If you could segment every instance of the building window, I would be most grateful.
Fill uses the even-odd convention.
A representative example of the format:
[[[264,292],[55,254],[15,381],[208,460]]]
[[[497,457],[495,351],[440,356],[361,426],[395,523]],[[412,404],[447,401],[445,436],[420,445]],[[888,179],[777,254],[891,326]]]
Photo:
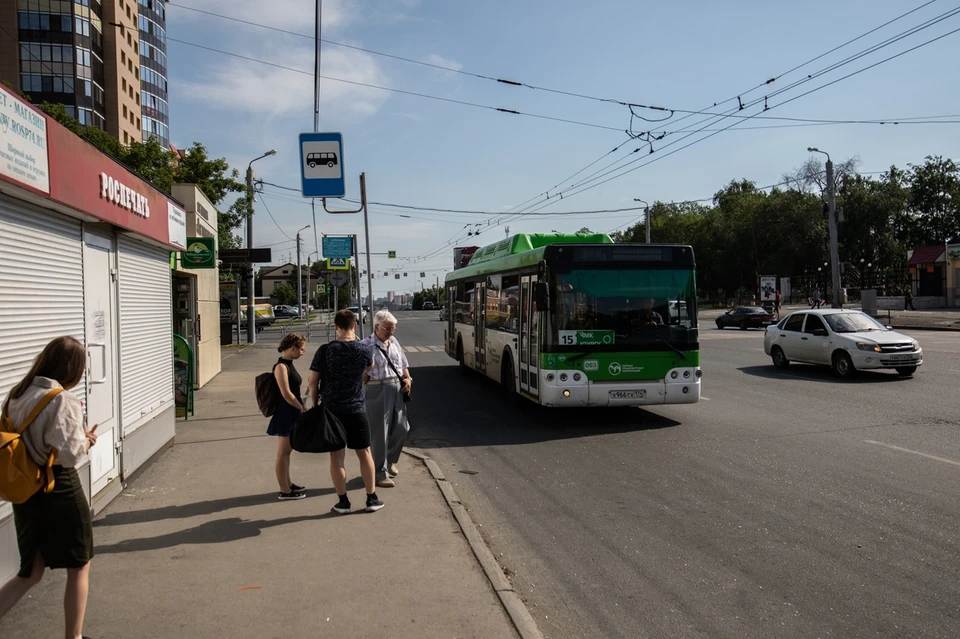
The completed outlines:
[[[126,56],[125,52],[121,51],[121,63],[124,64],[126,63]]]
[[[122,83],[122,88],[125,92],[127,88],[127,83],[124,77],[121,79]]]
[[[124,132],[124,142],[125,144],[129,144],[129,135],[125,130]]]
[[[123,117],[126,118],[128,117],[128,109],[126,105],[123,105],[122,107]]]

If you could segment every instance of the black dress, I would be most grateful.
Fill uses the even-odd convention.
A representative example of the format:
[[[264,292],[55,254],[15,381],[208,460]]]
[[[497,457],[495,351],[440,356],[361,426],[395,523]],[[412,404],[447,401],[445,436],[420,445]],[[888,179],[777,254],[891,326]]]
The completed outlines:
[[[289,437],[296,419],[301,415],[301,411],[292,406],[281,396],[275,412],[270,421],[266,431],[267,435]],[[301,390],[302,378],[295,368],[292,361],[280,358],[274,368],[278,365],[284,364],[287,368],[289,388],[298,401],[302,403]]]

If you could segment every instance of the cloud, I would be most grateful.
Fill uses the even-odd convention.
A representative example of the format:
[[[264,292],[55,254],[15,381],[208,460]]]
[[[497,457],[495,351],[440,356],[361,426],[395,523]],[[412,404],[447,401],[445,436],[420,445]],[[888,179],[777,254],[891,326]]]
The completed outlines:
[[[314,29],[315,3],[304,0],[269,0],[269,9],[265,11],[264,6],[268,3],[263,0],[203,0],[202,9],[206,11],[261,23],[267,26],[311,33]],[[323,4],[322,27],[324,31],[337,30],[357,19],[357,3],[344,0],[325,0]],[[172,19],[197,19],[205,16],[199,13],[181,9],[175,5],[170,6],[175,10],[169,13]],[[193,6],[199,8],[201,3],[194,1]]]
[[[264,46],[262,55],[245,53],[251,57],[299,70],[303,73],[262,65],[251,61],[232,58],[216,59],[190,79],[178,79],[177,99],[196,101],[231,111],[261,114],[268,117],[296,113],[311,114],[313,107],[313,50],[309,47],[290,47],[288,39],[283,46]],[[365,118],[376,113],[389,96],[386,92],[332,80],[321,80],[322,110],[350,118]],[[327,50],[323,57],[323,74],[354,82],[383,85],[388,84],[385,74],[372,56],[357,50]]]

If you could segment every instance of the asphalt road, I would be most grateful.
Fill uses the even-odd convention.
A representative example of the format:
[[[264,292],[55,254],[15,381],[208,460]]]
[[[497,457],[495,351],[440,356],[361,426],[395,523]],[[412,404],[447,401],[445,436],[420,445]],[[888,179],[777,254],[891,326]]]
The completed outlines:
[[[547,637],[957,637],[960,624],[960,333],[910,332],[924,347],[925,363],[912,380],[889,372],[863,373],[850,381],[837,381],[828,370],[802,365],[777,372],[762,351],[762,331],[719,331],[705,325],[702,334],[704,400],[694,406],[620,410],[550,410],[532,406],[507,409],[494,385],[477,376],[460,377],[453,361],[441,352],[443,326],[433,312],[399,314],[398,337],[409,353],[414,382],[411,443],[437,459]]]

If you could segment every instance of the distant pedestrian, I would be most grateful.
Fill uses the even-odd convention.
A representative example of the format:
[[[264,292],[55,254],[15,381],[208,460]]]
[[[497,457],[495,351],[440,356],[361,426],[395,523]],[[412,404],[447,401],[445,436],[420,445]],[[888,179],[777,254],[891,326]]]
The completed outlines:
[[[818,309],[821,307],[822,301],[821,293],[819,287],[817,287],[814,292],[812,308]]]
[[[373,357],[369,346],[356,339],[357,316],[347,308],[335,315],[337,339],[319,349],[313,360],[308,384],[310,396],[315,406],[321,400],[328,410],[334,414],[344,427],[347,447],[356,451],[366,492],[365,511],[374,512],[385,506],[375,493],[375,470],[370,448],[371,444],[370,429],[366,412],[363,378],[373,367]],[[341,514],[351,513],[351,505],[346,493],[345,449],[330,454],[330,472],[339,500],[332,510]]]
[[[96,427],[86,430],[81,401],[68,390],[79,384],[84,374],[87,358],[84,345],[73,337],[63,336],[50,341],[35,360],[27,375],[11,389],[2,409],[3,415],[18,428],[28,420],[35,408],[48,401],[24,430],[21,440],[31,459],[44,469],[52,459],[53,486],[51,492],[38,491],[24,503],[12,505],[20,559],[20,571],[0,589],[0,619],[32,588],[40,582],[46,568],[67,570],[64,608],[66,637],[81,638],[88,595],[90,562],[94,555],[90,505],[87,501],[76,468],[97,440]]]
[[[365,395],[367,416],[371,428],[372,452],[376,475],[376,486],[395,487],[394,479],[398,474],[397,465],[410,428],[404,397],[411,392],[412,386],[408,362],[403,349],[394,335],[397,324],[396,316],[384,309],[375,315],[374,333],[363,341],[373,350],[374,368],[365,375]]]
[[[904,299],[904,309],[906,312],[908,305],[910,308],[910,310],[916,310],[914,306],[914,297],[910,286],[908,285],[905,290]]]
[[[306,497],[304,487],[292,483],[290,476],[290,459],[292,450],[290,438],[294,423],[305,410],[301,392],[302,378],[294,366],[294,361],[302,356],[306,342],[302,335],[295,333],[287,334],[281,341],[278,350],[281,354],[273,369],[274,376],[280,390],[281,397],[267,429],[267,434],[278,438],[275,468],[276,475],[280,490],[278,500],[294,500]]]
[[[776,316],[779,320],[782,297],[780,290],[775,290],[775,296],[774,305]]]

